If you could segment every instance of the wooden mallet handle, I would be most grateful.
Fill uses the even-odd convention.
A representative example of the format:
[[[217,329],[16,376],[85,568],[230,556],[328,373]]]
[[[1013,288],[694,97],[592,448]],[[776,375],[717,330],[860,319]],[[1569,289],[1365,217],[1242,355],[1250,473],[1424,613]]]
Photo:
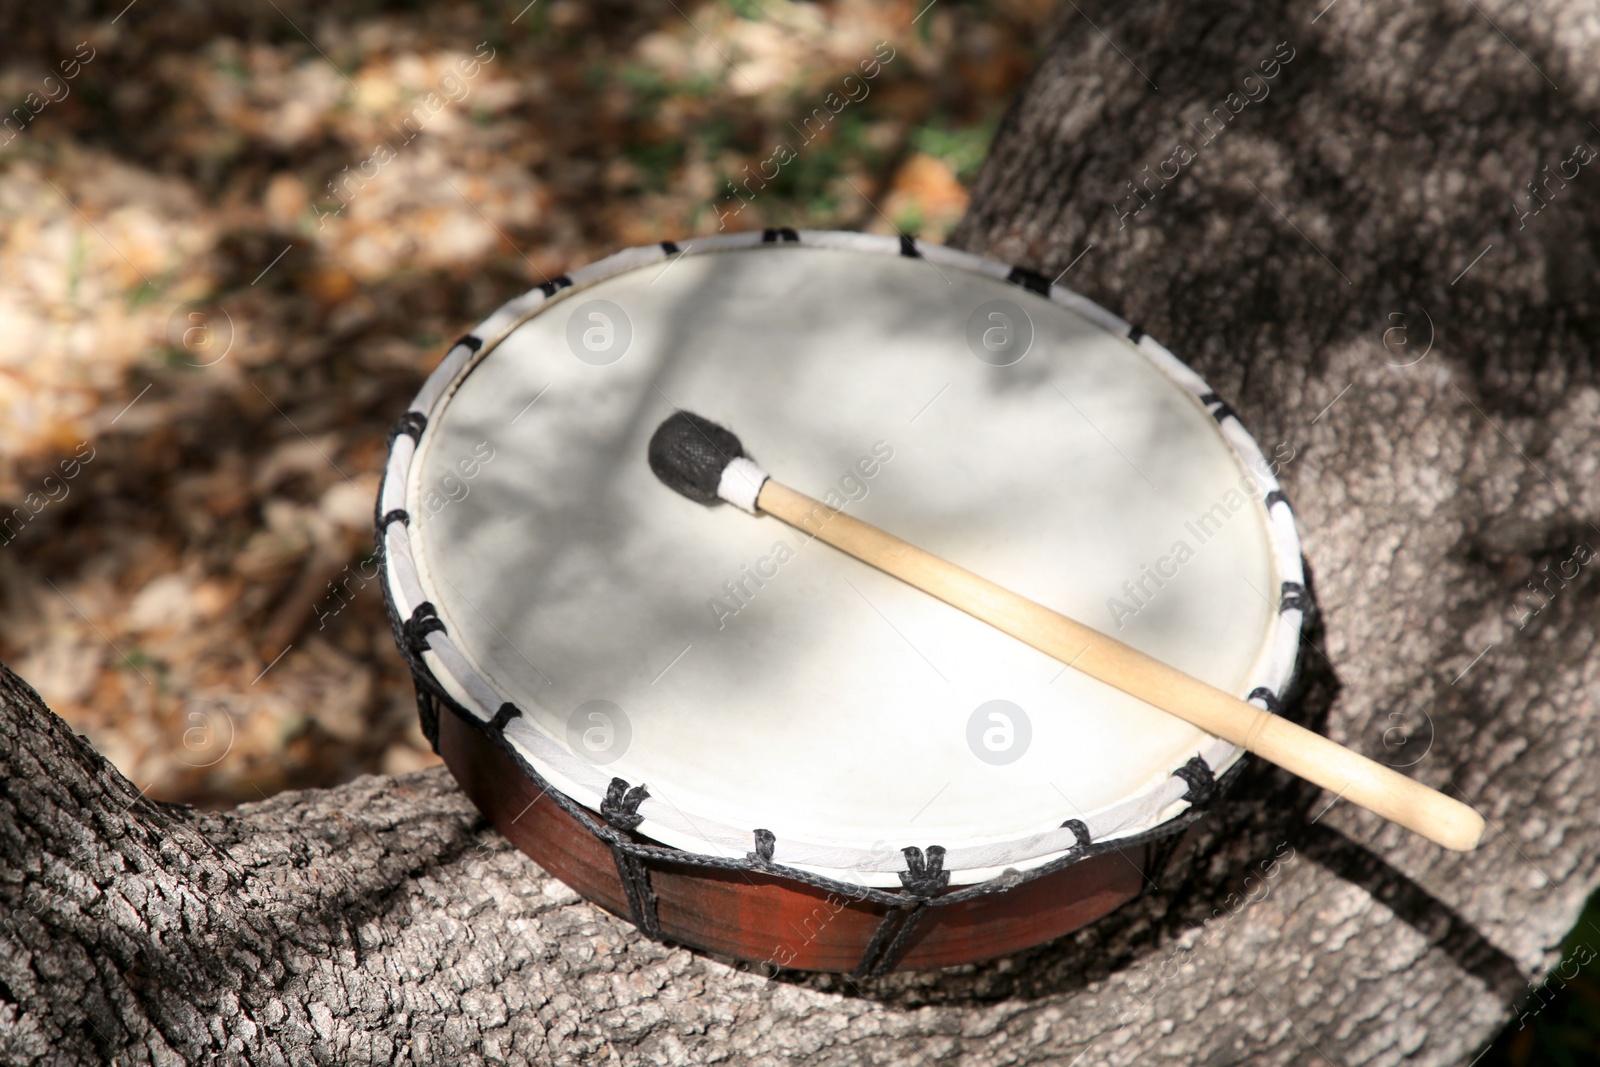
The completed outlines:
[[[907,542],[768,478],[757,494],[755,507],[977,618],[1076,669],[1258,755],[1287,770],[1452,850],[1470,851],[1479,845],[1485,826],[1483,818],[1470,807],[1320,735],[1248,703]]]

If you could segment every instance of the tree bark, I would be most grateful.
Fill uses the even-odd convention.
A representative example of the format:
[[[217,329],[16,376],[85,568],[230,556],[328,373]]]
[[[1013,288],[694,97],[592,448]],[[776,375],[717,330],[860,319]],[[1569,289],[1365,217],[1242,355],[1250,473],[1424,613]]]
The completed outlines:
[[[1600,690],[1594,564],[1575,563],[1580,543],[1599,549],[1600,398],[1594,317],[1600,177],[1569,162],[1580,141],[1600,148],[1596,25],[1550,1],[1508,9],[1426,3],[1311,4],[1067,6],[1039,71],[1003,123],[955,243],[1055,276],[1140,325],[1204,373],[1283,467],[1322,607],[1302,692],[1290,713],[1477,806],[1492,822],[1482,850],[1451,855],[1269,768],[1254,766],[1181,852],[1157,890],[1082,932],[1012,959],[873,981],[765,975],[642,938],[631,926],[581,901],[491,831],[442,770],[373,779],[207,814],[147,801],[7,670],[0,677],[0,1061],[8,1063],[431,1063],[706,1062],[1467,1063],[1513,1014],[1596,882],[1600,786],[1594,753]]]

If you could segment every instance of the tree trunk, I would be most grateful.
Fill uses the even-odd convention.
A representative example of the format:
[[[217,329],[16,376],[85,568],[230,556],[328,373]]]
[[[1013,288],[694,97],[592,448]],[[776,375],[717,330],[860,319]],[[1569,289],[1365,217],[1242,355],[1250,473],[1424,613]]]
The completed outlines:
[[[330,1063],[765,1062],[1467,1063],[1512,1015],[1595,885],[1600,793],[1594,750],[1600,687],[1594,570],[1600,431],[1594,310],[1600,182],[1572,146],[1600,146],[1596,26],[1556,2],[1501,6],[1348,2],[1223,8],[1173,3],[1067,6],[1040,70],[1003,123],[956,243],[1061,279],[1139,325],[1198,367],[1284,467],[1323,612],[1295,716],[1476,806],[1492,823],[1482,850],[1449,854],[1269,768],[1253,767],[1179,854],[1160,888],[1087,930],[1013,959],[872,981],[763,975],[650,940],[571,894],[492,832],[441,769],[281,797],[215,815],[145,801],[9,671],[0,672],[0,1055],[4,1063]]]

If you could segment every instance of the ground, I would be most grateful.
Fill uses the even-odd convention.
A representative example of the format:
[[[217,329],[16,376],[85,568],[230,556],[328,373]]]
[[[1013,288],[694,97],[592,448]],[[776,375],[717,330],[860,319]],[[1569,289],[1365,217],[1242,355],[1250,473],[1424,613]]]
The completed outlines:
[[[967,190],[1005,103],[1036,59],[1049,4],[1036,0],[970,4],[779,3],[597,4],[544,0],[526,6],[223,4],[198,14],[154,2],[91,18],[66,8],[50,26],[23,15],[7,35],[17,47],[0,68],[0,98],[28,108],[0,137],[0,259],[0,655],[151,797],[220,805],[432,763],[373,580],[371,514],[388,427],[454,337],[527,287],[625,246],[764,225],[824,226],[945,237],[966,208]]]

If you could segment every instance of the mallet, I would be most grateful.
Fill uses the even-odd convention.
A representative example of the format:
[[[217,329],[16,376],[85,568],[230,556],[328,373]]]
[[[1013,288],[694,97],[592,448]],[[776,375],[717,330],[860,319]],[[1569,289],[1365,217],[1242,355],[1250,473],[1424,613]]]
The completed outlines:
[[[648,445],[651,470],[670,488],[705,506],[727,501],[753,514],[765,512],[987,623],[1063,663],[1260,756],[1289,771],[1448,848],[1467,852],[1478,846],[1486,823],[1472,808],[1330,740],[1186,674],[1105,635],[774,480],[744,452],[739,439],[721,425],[682,410],[663,421]]]

